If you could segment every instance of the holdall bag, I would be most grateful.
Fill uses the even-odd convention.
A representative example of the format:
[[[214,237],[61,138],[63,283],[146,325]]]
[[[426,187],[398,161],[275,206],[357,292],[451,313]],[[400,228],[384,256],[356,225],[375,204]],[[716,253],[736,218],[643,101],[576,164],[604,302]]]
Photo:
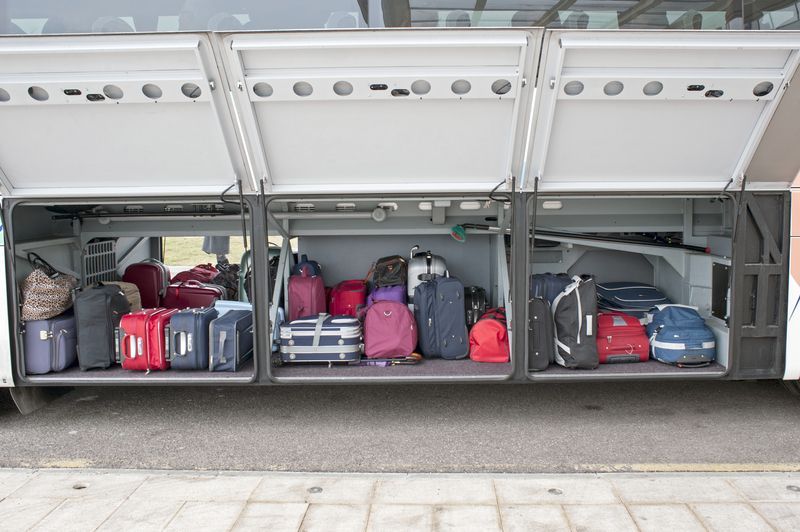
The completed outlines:
[[[597,306],[596,285],[594,280],[590,278],[585,279],[575,275],[572,283],[565,288],[554,300],[552,307],[555,327],[555,360],[558,364],[571,369],[595,369],[599,363],[596,340],[596,328]]]
[[[322,277],[318,275],[310,275],[304,270],[301,274],[289,276],[288,295],[289,321],[293,321],[301,317],[320,314],[325,312],[326,308],[325,286]]]
[[[531,277],[529,298],[541,297],[546,299],[551,305],[556,297],[569,285],[573,282],[572,277],[565,273],[560,273],[556,274],[550,273],[544,273],[540,274],[533,274]]]
[[[311,316],[293,321],[280,327],[280,345],[281,361],[285,363],[310,363],[357,362],[361,359],[362,343],[362,330],[360,321],[348,315],[333,316],[329,314],[323,313],[316,316]]]
[[[179,283],[193,280],[202,283],[213,283],[214,278],[218,276],[220,272],[216,267],[209,263],[197,265],[188,270],[178,273],[171,278],[171,283]]]
[[[78,281],[75,277],[60,272],[35,253],[29,253],[27,257],[28,262],[33,266],[33,271],[21,282],[21,294],[22,304],[21,317],[22,321],[43,320],[50,319],[63,313],[73,306],[73,292],[78,286]]]
[[[363,280],[347,280],[339,283],[332,288],[330,296],[329,313],[333,315],[347,315],[356,317],[366,304],[367,288]]]
[[[414,306],[419,335],[419,348],[425,357],[439,357],[447,359],[458,359],[467,357],[469,353],[469,342],[464,305],[464,288],[462,283],[454,277],[439,277],[421,283],[415,288]]]
[[[405,259],[398,255],[394,255],[381,258],[377,260],[372,269],[372,280],[373,288],[399,285],[406,286],[407,280],[407,263]]]
[[[300,275],[304,272],[309,276],[322,276],[322,267],[317,261],[309,260],[306,254],[302,254],[299,262],[292,267],[291,275]]]
[[[23,340],[24,345],[25,371],[28,375],[62,371],[74,365],[77,357],[77,330],[75,318],[71,311],[47,320],[34,320],[25,322]]]
[[[214,371],[227,371],[234,372],[241,368],[241,364],[253,357],[253,312],[242,310],[232,310],[223,316],[211,321],[209,370]]]
[[[119,326],[122,316],[130,312],[130,304],[120,287],[112,284],[104,284],[85,288],[77,292],[75,296],[74,311],[77,325],[78,343],[77,347],[79,366],[81,370],[98,369],[106,369],[116,362],[116,353],[115,329]]]
[[[597,284],[598,304],[599,309],[625,313],[642,319],[648,311],[657,306],[672,303],[657,287],[641,283],[619,282]]]
[[[143,308],[154,308],[159,307],[169,285],[171,279],[169,268],[159,261],[155,259],[147,259],[145,261],[128,266],[125,271],[122,278],[123,282],[134,283],[139,289]]]
[[[435,276],[445,276],[447,271],[446,262],[444,258],[438,255],[432,254],[430,250],[421,252],[417,252],[420,246],[414,246],[411,250],[407,270],[407,294],[408,298],[413,298],[415,289],[418,284]]]
[[[183,309],[188,308],[203,308],[213,306],[217,300],[224,299],[225,293],[225,289],[215,285],[201,283],[197,281],[188,281],[179,283],[170,284],[163,298],[161,306],[165,308]]]
[[[477,362],[492,363],[507,363],[510,359],[510,348],[505,311],[502,307],[487,310],[470,330],[469,337],[470,348],[469,353],[470,359]]]
[[[135,312],[142,309],[141,298],[139,290],[136,284],[119,281],[104,281],[96,284],[101,285],[105,284],[118,286],[122,291],[129,303],[131,312]]]
[[[464,289],[466,322],[468,327],[474,326],[477,322],[487,311],[487,295],[485,289],[475,286],[471,286]]]
[[[528,324],[528,371],[542,371],[547,369],[549,365],[555,362],[555,327],[550,303],[545,297],[535,297],[528,300],[529,317]]]
[[[177,313],[177,309],[157,308],[153,309],[144,309],[138,312],[127,314],[121,320],[118,333],[118,350],[123,369],[149,372],[153,370],[167,370],[170,366],[167,328],[173,315]]]
[[[613,363],[622,363],[646,361],[649,359],[649,341],[644,327],[636,317],[620,312],[603,312],[598,315],[597,322],[597,347],[600,364]]]
[[[714,334],[694,307],[679,305],[660,305],[646,317],[647,325],[647,331],[650,341],[652,357],[660,362],[681,367],[700,367],[709,365],[716,360],[716,339]]]
[[[208,369],[209,355],[209,332],[211,322],[219,316],[218,308],[212,307],[197,309],[188,309],[177,312],[171,317],[168,331],[169,339],[169,361],[172,368],[180,370],[193,370]]]
[[[416,323],[413,315],[406,304],[393,301],[377,301],[367,310],[364,322],[364,353],[367,358],[405,358],[410,356],[416,348],[418,339]]]

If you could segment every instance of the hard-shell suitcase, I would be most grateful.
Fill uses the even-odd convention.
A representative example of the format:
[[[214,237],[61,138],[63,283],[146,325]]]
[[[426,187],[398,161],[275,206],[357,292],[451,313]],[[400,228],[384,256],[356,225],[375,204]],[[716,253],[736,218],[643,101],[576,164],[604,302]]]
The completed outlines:
[[[660,305],[651,313],[647,315],[647,331],[650,341],[652,357],[660,362],[681,367],[705,367],[716,360],[716,338],[714,334],[694,307],[679,305]]]
[[[553,316],[550,303],[545,297],[535,297],[528,300],[529,317],[528,322],[528,371],[544,371],[555,361],[555,337]]]
[[[552,305],[555,297],[563,291],[567,286],[573,282],[572,277],[565,273],[560,273],[556,274],[550,273],[543,273],[541,274],[534,274],[531,276],[529,297],[532,298],[540,297],[544,298]]]
[[[311,316],[293,321],[280,327],[280,345],[281,361],[285,363],[311,363],[356,362],[360,360],[362,349],[362,333],[361,324],[358,319],[345,315],[334,316],[324,313],[317,316]]]
[[[599,363],[596,339],[597,298],[595,281],[591,278],[585,279],[575,275],[572,283],[565,288],[554,300],[552,307],[555,327],[555,359],[558,364],[571,369],[595,369]]]
[[[136,285],[139,289],[141,299],[141,303],[144,308],[155,308],[161,305],[161,298],[163,298],[170,283],[170,272],[167,266],[155,259],[148,259],[148,260],[128,266],[125,271],[122,280]]]
[[[116,352],[115,330],[119,325],[122,316],[130,312],[130,304],[123,292],[118,286],[109,284],[98,286],[88,287],[76,293],[74,308],[78,337],[78,344],[77,348],[79,365],[82,370],[97,368],[106,369],[116,362],[115,350]]]
[[[604,312],[597,315],[597,347],[600,363],[621,363],[647,361],[649,357],[649,341],[644,327],[636,317],[618,312]]]
[[[647,312],[657,306],[672,303],[657,287],[641,283],[619,282],[597,284],[598,305],[600,309],[625,313],[642,319]]]
[[[196,281],[202,283],[213,283],[214,278],[220,273],[212,264],[208,263],[209,264],[200,264],[190,269],[176,274],[172,277],[171,282],[172,284],[190,281]]]
[[[47,320],[37,320],[24,322],[24,340],[25,374],[42,374],[61,371],[73,365],[76,360],[77,332],[75,318],[72,312],[68,312]]]
[[[423,252],[417,252],[420,246],[415,246],[411,249],[410,258],[408,265],[407,294],[409,298],[413,298],[416,286],[422,282],[431,279],[435,276],[445,276],[447,272],[447,268],[445,259],[438,255],[432,254],[430,250]]]
[[[243,302],[239,301],[221,300],[217,300],[214,304],[214,308],[218,311],[218,316],[221,316],[228,312],[232,310],[245,310],[252,311],[252,303]]]
[[[415,351],[418,339],[416,323],[413,315],[406,304],[393,301],[377,301],[367,310],[364,322],[364,353],[366,357],[383,359],[388,358],[407,358]]]
[[[205,284],[195,281],[186,281],[186,282],[170,284],[162,301],[162,307],[167,308],[181,309],[190,308],[204,308],[213,306],[216,301],[225,297],[225,289],[215,285]]]
[[[208,369],[209,355],[209,333],[211,321],[217,318],[220,312],[214,307],[197,309],[188,309],[177,312],[171,318],[168,331],[169,337],[169,359],[172,369],[189,370]]]
[[[505,310],[504,308],[494,308],[485,312],[471,329],[469,335],[470,348],[469,355],[472,361],[487,363],[507,363],[510,359],[510,349]]]
[[[481,287],[472,286],[464,288],[464,293],[466,321],[468,327],[472,327],[486,313],[487,299],[486,291]]]
[[[116,285],[122,290],[130,305],[130,311],[135,312],[142,309],[141,296],[138,287],[134,284],[121,281],[104,281],[100,284]]]
[[[464,288],[462,283],[454,277],[439,277],[419,284],[415,290],[414,301],[415,314],[419,333],[419,348],[425,357],[441,357],[447,359],[456,359],[465,358],[469,353],[469,343],[464,306]]]
[[[167,329],[173,315],[177,313],[178,309],[155,308],[157,309],[144,309],[138,312],[125,315],[121,320],[118,333],[120,357],[123,369],[143,371],[165,370],[170,367]]]
[[[293,275],[289,277],[288,292],[289,320],[293,321],[301,317],[320,314],[326,312],[326,302],[324,281],[321,276],[315,275],[316,276],[308,275],[305,270],[299,275]]]
[[[366,303],[367,289],[364,280],[347,280],[339,283],[332,288],[330,296],[329,313],[335,316],[348,315],[354,317],[358,316],[359,312],[363,309]]]
[[[232,310],[211,322],[211,331],[209,369],[213,371],[237,371],[243,362],[251,358],[253,354],[253,312],[244,310]]]

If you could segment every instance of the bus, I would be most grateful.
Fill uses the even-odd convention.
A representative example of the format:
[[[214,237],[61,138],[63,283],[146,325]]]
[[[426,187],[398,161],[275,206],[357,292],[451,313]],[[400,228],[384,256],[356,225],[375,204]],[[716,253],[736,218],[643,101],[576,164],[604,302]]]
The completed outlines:
[[[800,393],[800,114],[800,7],[795,1],[469,0],[274,0],[59,1],[51,0],[0,0],[0,183],[4,250],[0,339],[0,381],[24,412],[33,409],[50,389],[86,385],[238,385],[441,383],[518,383],[645,380],[776,379]],[[84,372],[77,367],[43,374],[27,373],[21,291],[39,256],[83,286],[119,279],[129,265],[153,258],[170,262],[168,246],[200,237],[242,238],[253,316],[253,357],[234,371],[129,371],[118,365]],[[511,355],[505,364],[426,358],[415,364],[284,364],[275,349],[292,267],[303,254],[322,264],[325,285],[365,278],[378,257],[409,254],[412,249],[428,250],[446,260],[448,274],[485,291],[488,307],[504,307]],[[715,337],[716,360],[701,367],[680,367],[653,360],[578,370],[555,365],[532,369],[533,346],[541,337],[528,304],[532,277],[545,272],[592,276],[598,283],[627,282],[657,287],[672,303],[694,307]]]

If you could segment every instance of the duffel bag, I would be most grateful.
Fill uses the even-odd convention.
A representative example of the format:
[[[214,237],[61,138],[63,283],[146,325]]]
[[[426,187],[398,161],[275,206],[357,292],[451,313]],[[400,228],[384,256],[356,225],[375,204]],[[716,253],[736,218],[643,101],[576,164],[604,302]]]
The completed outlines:
[[[650,341],[652,357],[660,362],[681,367],[699,367],[708,365],[716,359],[716,340],[714,334],[694,307],[679,305],[660,305],[647,316],[647,331]]]
[[[555,341],[556,347],[555,360],[558,364],[571,369],[595,369],[599,363],[596,341],[596,322],[597,312],[596,289],[595,281],[591,278],[583,278],[575,276],[572,283],[565,288],[554,300],[552,307],[555,326]]]
[[[176,283],[189,281],[193,280],[202,283],[212,283],[213,279],[220,273],[212,264],[208,263],[209,264],[200,264],[188,270],[178,273],[171,278],[171,283]]]
[[[477,362],[496,363],[507,363],[510,359],[509,338],[506,323],[505,309],[501,307],[487,310],[474,325],[470,331],[469,338],[470,348],[469,355],[470,359]]]

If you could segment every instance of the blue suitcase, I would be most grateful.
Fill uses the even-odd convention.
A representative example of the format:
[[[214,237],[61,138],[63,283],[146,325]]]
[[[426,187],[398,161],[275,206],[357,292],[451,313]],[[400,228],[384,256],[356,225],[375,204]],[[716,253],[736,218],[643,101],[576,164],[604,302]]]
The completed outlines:
[[[610,282],[597,285],[598,307],[603,310],[622,312],[642,319],[648,311],[656,306],[670,304],[671,302],[659,289],[653,286],[641,283],[621,282]]]
[[[354,363],[360,360],[363,348],[361,324],[359,320],[350,316],[332,316],[325,313],[302,318],[293,321],[280,327],[280,345],[281,361],[285,363],[324,363],[343,362]]]
[[[469,350],[469,337],[466,325],[466,315],[464,301],[464,286],[458,279],[451,277],[438,277],[418,284],[415,289],[414,300],[415,318],[417,323],[419,348],[425,357],[439,357],[447,359],[461,359],[467,357]]]
[[[30,375],[62,371],[73,365],[77,358],[77,334],[75,318],[71,310],[63,314],[46,320],[32,320],[24,323],[25,372]]]
[[[208,369],[209,357],[209,332],[211,322],[218,317],[218,311],[213,307],[195,309],[189,309],[178,312],[172,316],[168,330],[168,351],[171,368],[181,370],[189,370]]]
[[[554,274],[552,273],[543,273],[541,274],[535,274],[531,275],[529,291],[529,299],[540,298],[546,299],[551,306],[555,298],[569,285],[573,282],[572,278],[569,274],[563,273]]]
[[[253,323],[252,312],[247,310],[232,310],[211,322],[209,367],[210,371],[238,371],[243,363],[253,356]]]

